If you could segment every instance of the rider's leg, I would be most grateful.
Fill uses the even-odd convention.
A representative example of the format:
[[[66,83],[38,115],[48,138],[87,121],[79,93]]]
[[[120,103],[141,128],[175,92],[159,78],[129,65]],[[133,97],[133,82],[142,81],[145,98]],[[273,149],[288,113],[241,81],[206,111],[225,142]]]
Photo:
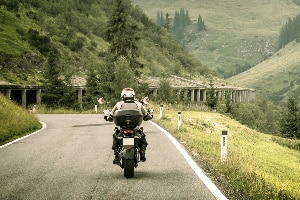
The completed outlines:
[[[148,144],[146,139],[146,135],[144,133],[142,127],[140,130],[141,139],[140,137],[139,143],[140,145],[139,144],[140,148],[140,159],[142,162],[146,161],[146,157],[145,154],[146,148]]]
[[[115,157],[113,161],[113,164],[117,164],[119,161],[119,150],[118,152],[120,144],[118,139],[119,129],[115,128],[115,131],[113,135],[113,141],[112,150],[114,150],[114,153]]]

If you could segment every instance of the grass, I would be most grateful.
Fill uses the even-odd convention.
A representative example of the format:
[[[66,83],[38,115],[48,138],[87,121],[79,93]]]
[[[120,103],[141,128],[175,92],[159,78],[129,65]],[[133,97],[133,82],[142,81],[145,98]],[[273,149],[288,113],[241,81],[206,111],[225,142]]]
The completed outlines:
[[[29,22],[26,17],[18,17],[12,13],[7,11],[7,10],[0,7],[0,22],[1,26],[0,31],[0,52],[4,53],[8,55],[16,56],[21,55],[25,52],[29,52],[30,50],[30,45],[26,42],[24,42],[20,35],[15,31],[18,30],[26,30],[30,24],[28,24]]]
[[[41,128],[43,126],[39,123],[38,119],[31,114],[26,110],[16,105],[9,100],[1,94],[0,95],[0,145],[2,145],[15,139],[25,135]]]
[[[260,96],[272,97],[273,99],[280,98],[280,96],[285,97],[285,93],[289,90],[293,90],[299,88],[299,75],[300,71],[299,67],[298,67],[300,63],[298,59],[300,55],[300,43],[291,43],[274,55],[267,60],[259,64],[253,68],[247,71],[228,79],[227,80],[240,86],[248,87],[252,87],[257,89],[257,94]],[[285,88],[288,88],[281,94],[275,95]],[[290,83],[294,82],[293,88],[290,88]]]
[[[191,150],[193,155],[200,157],[210,164],[220,175],[226,178],[235,189],[247,199],[296,199],[300,197],[300,167],[299,165],[300,151],[295,150],[288,147],[277,137],[263,134],[248,128],[245,126],[230,118],[217,113],[198,111],[182,111],[183,126],[177,131],[177,110],[170,107],[164,110],[162,120],[155,116],[155,121],[167,129]],[[226,162],[220,162],[220,142],[222,130],[228,130],[228,154]]]

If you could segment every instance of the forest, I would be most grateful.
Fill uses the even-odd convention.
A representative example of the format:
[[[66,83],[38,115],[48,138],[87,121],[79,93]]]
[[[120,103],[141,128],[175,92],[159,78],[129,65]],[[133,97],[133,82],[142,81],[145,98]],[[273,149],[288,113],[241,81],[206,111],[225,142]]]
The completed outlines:
[[[298,42],[299,42],[300,36],[300,14],[299,14],[292,18],[289,18],[285,25],[284,25],[280,31],[278,46],[278,49],[280,49],[289,43],[295,40]]]

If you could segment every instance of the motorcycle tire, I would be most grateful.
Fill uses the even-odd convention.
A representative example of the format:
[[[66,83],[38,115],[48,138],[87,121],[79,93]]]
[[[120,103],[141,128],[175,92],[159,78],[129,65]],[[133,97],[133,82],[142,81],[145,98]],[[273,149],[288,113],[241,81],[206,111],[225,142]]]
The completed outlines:
[[[124,176],[127,178],[132,178],[134,175],[134,160],[132,159],[123,159],[124,171]]]

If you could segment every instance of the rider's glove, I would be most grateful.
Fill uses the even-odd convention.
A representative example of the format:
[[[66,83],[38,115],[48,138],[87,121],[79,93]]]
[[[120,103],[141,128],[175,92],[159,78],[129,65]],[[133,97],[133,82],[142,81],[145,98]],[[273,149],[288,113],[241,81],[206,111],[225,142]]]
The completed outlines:
[[[113,121],[113,119],[111,115],[108,117],[108,121],[111,122]]]
[[[112,116],[104,116],[104,118],[105,120],[110,122],[114,120],[113,119]]]
[[[144,121],[151,120],[153,117],[153,115],[150,115],[148,112],[147,115],[145,115],[143,119]]]

